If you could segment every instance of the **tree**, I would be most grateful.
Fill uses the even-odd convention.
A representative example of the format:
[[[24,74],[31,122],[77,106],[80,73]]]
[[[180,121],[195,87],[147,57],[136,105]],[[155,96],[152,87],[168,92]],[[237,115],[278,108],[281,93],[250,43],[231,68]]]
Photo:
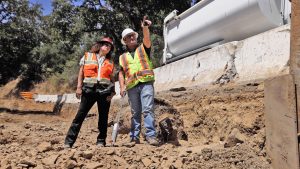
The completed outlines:
[[[2,0],[0,3],[0,14],[1,14],[0,18],[1,22],[0,39],[1,43],[0,48],[1,53],[0,54],[1,65],[0,70],[0,84],[5,84],[9,80],[17,77],[23,73],[29,70],[31,66],[30,63],[32,58],[31,51],[32,49],[40,44],[40,40],[44,38],[40,31],[41,16],[40,5],[34,5],[30,6],[28,0]]]
[[[81,19],[77,15],[77,11],[75,7],[72,3],[72,1],[66,0],[54,0],[52,3],[53,7],[53,11],[51,15],[43,18],[43,24],[41,24],[41,28],[46,36],[43,40],[43,43],[34,50],[33,53],[36,59],[36,63],[42,63],[41,73],[43,73],[47,75],[51,75],[53,73],[63,73],[65,63],[73,57],[73,54],[76,50],[76,48],[80,42],[82,34],[81,23],[77,21]]]

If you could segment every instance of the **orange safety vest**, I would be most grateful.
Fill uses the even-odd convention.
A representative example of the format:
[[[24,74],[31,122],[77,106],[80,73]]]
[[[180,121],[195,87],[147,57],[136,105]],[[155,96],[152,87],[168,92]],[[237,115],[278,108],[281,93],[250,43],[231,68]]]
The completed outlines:
[[[97,78],[98,74],[98,69],[99,69],[97,57],[95,53],[92,53],[86,52],[84,57],[84,61],[83,74],[84,78],[83,82],[86,83],[97,83],[104,84],[110,85],[112,83],[111,80],[112,72],[113,74],[114,65],[110,60],[106,58],[103,63],[101,67],[100,78],[99,82]]]
[[[141,44],[135,51],[134,56],[133,56],[128,52],[127,52],[120,56],[119,61],[120,65],[123,69],[125,74],[125,80],[126,88],[127,90],[135,86],[140,82],[145,82],[154,81],[154,76],[153,67],[152,63],[147,54],[144,48],[143,44]]]

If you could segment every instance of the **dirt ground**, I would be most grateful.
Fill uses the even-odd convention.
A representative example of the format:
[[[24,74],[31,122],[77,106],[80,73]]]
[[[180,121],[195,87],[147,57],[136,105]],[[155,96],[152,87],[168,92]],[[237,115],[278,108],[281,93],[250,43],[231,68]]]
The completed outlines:
[[[125,104],[125,110],[121,119],[121,127],[117,142],[115,147],[96,147],[95,143],[98,132],[97,125],[97,113],[95,108],[91,110],[82,127],[77,141],[72,149],[63,149],[64,137],[79,105],[71,104],[65,104],[58,115],[51,113],[54,104],[44,103],[37,103],[11,98],[0,98],[0,168],[119,168],[129,168],[133,169],[144,168],[171,168],[234,169],[266,169],[271,168],[271,160],[266,156],[265,143],[264,107],[264,83],[250,83],[243,85],[229,85],[206,88],[201,87],[185,88],[178,88],[163,92],[156,93],[155,102],[156,125],[161,143],[158,147],[150,146],[142,139],[140,144],[133,146],[127,144],[129,140],[130,112],[129,105]],[[167,141],[163,139],[162,131],[158,123],[166,117],[171,120],[173,130]],[[109,120],[110,126],[113,121],[120,108],[120,102],[116,100],[112,103]],[[108,130],[107,144],[110,145],[112,126]]]

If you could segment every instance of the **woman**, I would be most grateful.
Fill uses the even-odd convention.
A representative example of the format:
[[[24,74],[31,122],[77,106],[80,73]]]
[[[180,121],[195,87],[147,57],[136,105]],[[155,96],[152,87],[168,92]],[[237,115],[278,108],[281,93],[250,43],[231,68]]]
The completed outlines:
[[[112,97],[115,93],[114,88],[114,79],[113,75],[114,71],[114,65],[110,59],[114,48],[112,39],[108,37],[103,37],[100,41],[95,43],[92,47],[90,51],[85,53],[80,62],[80,69],[78,77],[78,81],[76,93],[76,96],[79,100],[80,96],[81,98],[79,109],[68,131],[67,135],[65,139],[65,148],[71,148],[75,142],[79,133],[82,124],[87,114],[96,101],[97,102],[99,115],[98,124],[99,133],[96,141],[97,146],[103,147],[106,145],[107,129],[108,114],[110,106],[110,102]]]

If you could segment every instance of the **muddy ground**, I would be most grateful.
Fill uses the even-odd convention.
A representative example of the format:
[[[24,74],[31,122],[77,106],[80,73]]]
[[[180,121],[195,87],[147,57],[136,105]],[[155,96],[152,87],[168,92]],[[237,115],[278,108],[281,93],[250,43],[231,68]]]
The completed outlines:
[[[156,105],[155,109],[157,125],[161,145],[157,147],[150,146],[142,139],[140,144],[130,147],[128,134],[130,122],[129,104],[125,104],[125,110],[121,119],[121,130],[115,147],[103,147],[99,148],[95,145],[97,133],[97,112],[93,108],[84,122],[77,141],[72,149],[63,149],[64,138],[72,119],[75,115],[78,105],[65,104],[58,115],[51,113],[52,105],[48,103],[37,103],[11,98],[0,99],[1,104],[0,113],[0,168],[121,168],[177,168],[230,169],[264,169],[271,168],[271,160],[267,157],[265,147],[264,103],[264,87],[262,82],[242,85],[229,85],[207,88],[194,87],[190,88],[179,88],[168,91],[156,93],[155,100]],[[173,133],[164,141],[158,122],[167,117],[171,120]],[[114,101],[111,108],[109,120],[111,125],[120,107],[120,101]],[[107,144],[110,145],[112,127],[109,126]]]

